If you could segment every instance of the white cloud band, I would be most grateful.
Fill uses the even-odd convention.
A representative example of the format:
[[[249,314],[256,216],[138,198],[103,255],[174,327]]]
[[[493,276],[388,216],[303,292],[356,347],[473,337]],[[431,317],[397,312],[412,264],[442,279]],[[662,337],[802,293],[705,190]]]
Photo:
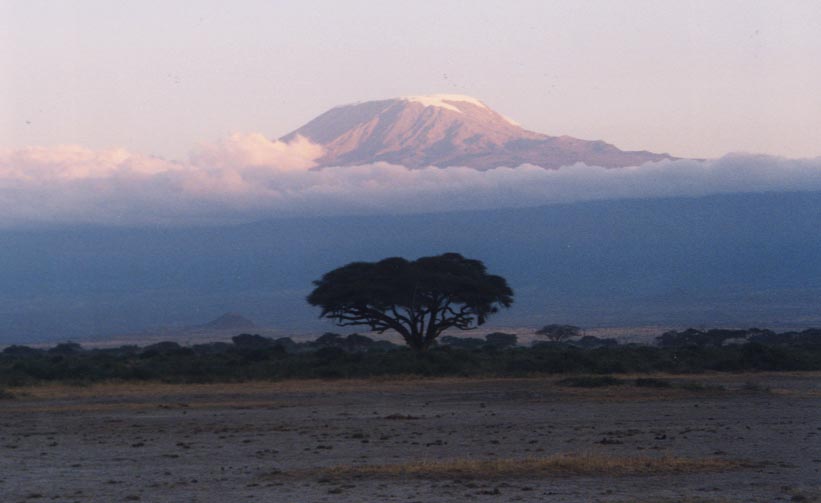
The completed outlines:
[[[797,160],[766,156],[732,155],[709,161],[684,160],[666,161],[625,168],[609,169],[579,164],[552,171],[529,165],[480,171],[463,167],[413,169],[382,163],[368,165],[312,169],[323,148],[300,138],[290,143],[269,140],[258,134],[236,134],[224,140],[199,147],[185,164],[136,154],[120,149],[96,151],[76,146],[0,150],[0,226],[52,223],[99,223],[128,225],[227,222],[283,216],[408,213],[529,206],[554,203],[610,199],[709,195],[723,193],[779,191],[821,191],[821,158]]]

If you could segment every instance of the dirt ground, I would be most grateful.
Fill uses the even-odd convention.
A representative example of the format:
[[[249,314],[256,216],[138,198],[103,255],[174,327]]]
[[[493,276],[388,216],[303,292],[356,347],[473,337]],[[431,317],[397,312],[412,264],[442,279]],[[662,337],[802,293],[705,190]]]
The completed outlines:
[[[415,379],[384,381],[301,381],[205,385],[115,384],[80,387],[50,386],[10,389],[15,398],[0,400],[0,502],[58,501],[63,502],[407,502],[511,501],[532,502],[742,502],[821,501],[821,373],[740,375],[658,376],[676,383],[697,382],[722,388],[648,388],[629,385],[587,389],[558,386],[556,378],[504,379]],[[569,453],[599,458],[673,457],[738,461],[736,468],[675,473],[632,474],[595,473],[542,473],[380,474],[338,475],[361,465],[380,466],[422,461],[517,459],[538,458]]]

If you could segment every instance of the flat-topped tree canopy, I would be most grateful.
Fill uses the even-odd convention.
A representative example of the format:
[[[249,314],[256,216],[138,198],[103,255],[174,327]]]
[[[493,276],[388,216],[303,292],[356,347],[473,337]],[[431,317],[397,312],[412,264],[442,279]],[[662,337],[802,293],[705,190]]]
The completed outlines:
[[[467,330],[483,324],[491,314],[498,312],[500,307],[510,307],[513,301],[513,292],[503,277],[489,274],[481,261],[464,257],[457,253],[446,253],[438,256],[423,257],[413,261],[398,257],[387,258],[377,262],[355,262],[326,273],[320,280],[314,282],[315,290],[306,298],[309,303],[322,309],[320,316],[335,321],[338,326],[367,326],[378,333],[393,330],[400,334],[411,348],[422,350],[429,348],[443,331],[452,328]]]

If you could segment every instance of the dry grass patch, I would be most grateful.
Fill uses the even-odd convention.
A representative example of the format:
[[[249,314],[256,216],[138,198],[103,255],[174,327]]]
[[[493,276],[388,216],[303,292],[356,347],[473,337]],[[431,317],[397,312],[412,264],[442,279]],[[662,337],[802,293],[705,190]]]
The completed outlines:
[[[571,476],[617,476],[688,473],[721,471],[753,466],[749,463],[719,458],[641,457],[617,457],[598,455],[572,455],[563,454],[547,457],[508,458],[500,459],[478,459],[458,458],[447,460],[424,460],[393,464],[339,465],[285,474],[290,475],[315,476],[345,478],[358,477],[385,478],[406,476],[444,478],[489,478]]]
[[[499,378],[491,380],[482,378],[428,378],[420,376],[392,376],[358,379],[289,379],[277,381],[250,381],[203,383],[166,383],[155,381],[105,381],[79,385],[60,383],[46,383],[14,387],[15,391],[25,392],[26,396],[37,399],[128,398],[164,397],[181,395],[190,396],[208,396],[223,395],[240,397],[274,393],[317,393],[322,394],[342,392],[426,390],[432,385],[446,386],[491,382],[507,383],[510,379]]]
[[[231,409],[276,409],[294,406],[286,402],[260,401],[222,401],[179,403],[158,403],[149,400],[128,402],[124,401],[108,403],[85,402],[60,404],[51,404],[47,403],[44,405],[40,402],[27,402],[18,400],[11,406],[4,408],[4,412],[17,413],[50,413],[73,412],[110,412],[160,410],[208,410]]]
[[[636,379],[673,380],[680,385],[667,388],[644,386],[609,386],[602,388],[578,388],[562,386],[557,382],[569,376],[495,377],[451,377],[389,376],[372,378],[323,380],[319,379],[293,379],[278,381],[259,381],[194,384],[174,384],[151,381],[143,382],[101,382],[80,386],[61,383],[48,383],[15,387],[8,390],[18,398],[33,400],[109,399],[114,398],[129,401],[149,401],[164,398],[180,397],[185,401],[221,398],[243,401],[262,395],[269,400],[271,394],[314,393],[321,395],[332,393],[387,392],[428,392],[434,389],[469,391],[508,390],[512,385],[518,389],[571,398],[617,401],[671,399],[691,396],[693,390],[680,389],[690,382],[707,382],[714,384],[748,378],[752,382],[765,382],[769,376],[821,379],[821,371],[744,374],[727,374],[713,373],[680,375],[676,374],[615,374],[616,379],[635,381]],[[772,389],[772,394],[817,396],[821,392]]]

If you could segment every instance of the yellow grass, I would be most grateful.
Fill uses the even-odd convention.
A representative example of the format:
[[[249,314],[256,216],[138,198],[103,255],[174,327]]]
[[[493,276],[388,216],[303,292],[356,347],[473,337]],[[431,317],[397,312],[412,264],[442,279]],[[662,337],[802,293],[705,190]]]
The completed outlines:
[[[547,457],[483,459],[458,458],[446,460],[423,460],[392,464],[340,465],[292,473],[290,475],[300,475],[348,478],[353,477],[401,477],[472,478],[576,476],[616,476],[687,473],[729,470],[750,465],[742,461],[714,458],[648,457],[617,457],[591,454],[583,455],[561,454]]]
[[[556,382],[568,375],[517,378],[497,377],[447,377],[429,378],[417,376],[389,376],[377,378],[324,380],[316,379],[297,379],[272,382],[267,381],[235,382],[203,384],[172,384],[156,382],[109,382],[95,383],[85,386],[75,386],[55,383],[7,388],[16,398],[34,400],[101,398],[118,398],[130,401],[148,401],[162,397],[184,396],[188,399],[212,399],[216,396],[238,400],[253,400],[255,395],[273,393],[311,393],[381,391],[389,392],[419,388],[429,389],[435,386],[475,386],[479,387],[517,383],[531,385],[541,390],[569,397],[574,396],[600,399],[663,398],[685,395],[681,390],[649,389],[637,389],[631,386],[598,388],[569,388],[556,386]],[[719,383],[730,380],[737,381],[748,377],[752,380],[760,380],[771,375],[816,378],[821,376],[821,372],[791,372],[743,374],[728,374],[714,373],[681,375],[667,374],[614,374],[615,378],[630,379],[652,377],[661,379],[676,378],[694,382]]]

